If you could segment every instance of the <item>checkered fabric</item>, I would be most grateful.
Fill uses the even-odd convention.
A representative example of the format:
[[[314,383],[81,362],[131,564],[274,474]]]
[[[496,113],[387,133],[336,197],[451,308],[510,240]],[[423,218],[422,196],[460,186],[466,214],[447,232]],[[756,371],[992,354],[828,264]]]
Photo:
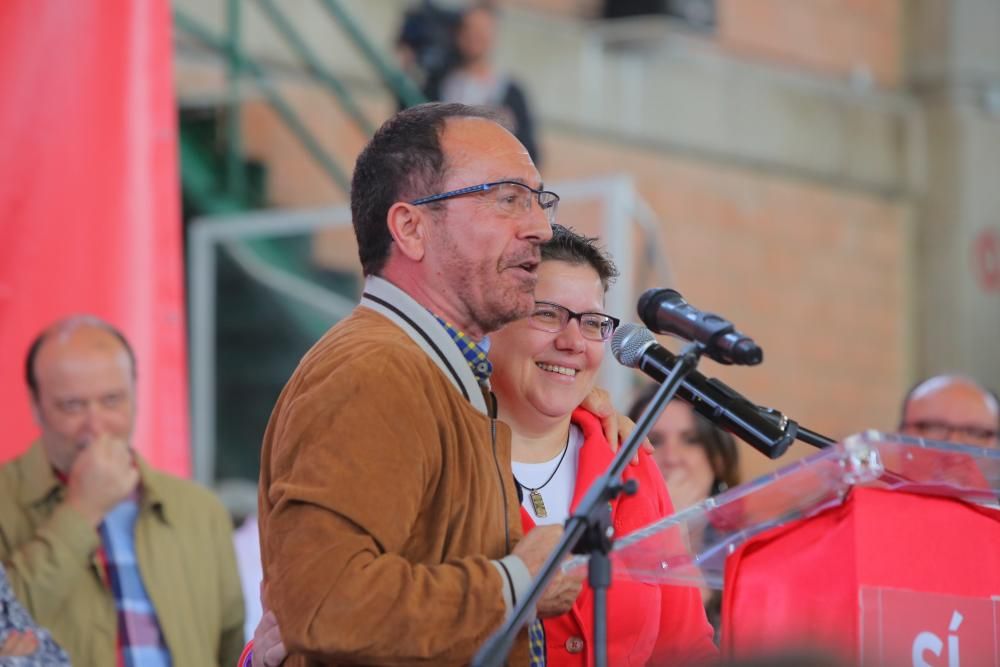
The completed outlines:
[[[459,348],[475,376],[480,383],[487,382],[492,372],[493,367],[487,358],[488,348],[488,339],[478,344],[445,320],[434,314],[435,318],[439,321]]]
[[[543,667],[546,663],[545,634],[541,619],[537,619],[530,624],[528,629],[529,635],[530,657],[530,663],[531,667]]]
[[[171,667],[171,660],[153,606],[141,577],[135,553],[134,536],[134,527],[139,508],[137,498],[133,497],[121,503],[109,512],[99,527],[102,544],[102,554],[109,583],[116,603],[118,623],[117,644],[117,667]]]

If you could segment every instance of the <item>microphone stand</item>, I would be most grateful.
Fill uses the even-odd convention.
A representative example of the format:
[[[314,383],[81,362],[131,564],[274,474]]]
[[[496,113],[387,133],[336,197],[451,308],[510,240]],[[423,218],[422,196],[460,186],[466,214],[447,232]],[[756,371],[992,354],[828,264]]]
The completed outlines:
[[[830,447],[837,443],[836,441],[828,437],[806,428],[800,425],[796,434],[796,439],[820,449]]]
[[[610,555],[614,534],[610,512],[610,502],[620,494],[633,495],[639,489],[636,479],[621,483],[621,475],[663,410],[681,384],[696,367],[706,348],[701,343],[690,343],[678,356],[675,364],[648,404],[626,442],[622,444],[606,472],[595,480],[571,517],[567,520],[562,538],[537,575],[528,594],[520,599],[511,616],[482,646],[470,664],[474,667],[499,667],[504,663],[517,634],[529,619],[529,614],[566,556],[571,552],[590,555],[588,566],[588,580],[594,595],[594,633],[592,645],[595,667],[607,667],[606,594],[612,580]]]

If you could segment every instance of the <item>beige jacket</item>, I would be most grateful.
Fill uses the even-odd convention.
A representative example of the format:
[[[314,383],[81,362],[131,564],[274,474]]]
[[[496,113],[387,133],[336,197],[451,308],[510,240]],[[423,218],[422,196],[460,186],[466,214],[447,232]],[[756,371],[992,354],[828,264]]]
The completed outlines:
[[[153,470],[137,455],[143,489],[135,530],[135,548],[143,580],[151,599],[175,667],[233,667],[243,645],[243,601],[231,537],[231,523],[225,509],[211,493],[196,484]],[[48,628],[76,667],[115,665],[117,615],[114,600],[95,552],[101,542],[97,531],[78,513],[62,501],[65,489],[55,476],[39,443],[35,443],[25,454],[0,468],[0,556],[16,595],[41,626]]]

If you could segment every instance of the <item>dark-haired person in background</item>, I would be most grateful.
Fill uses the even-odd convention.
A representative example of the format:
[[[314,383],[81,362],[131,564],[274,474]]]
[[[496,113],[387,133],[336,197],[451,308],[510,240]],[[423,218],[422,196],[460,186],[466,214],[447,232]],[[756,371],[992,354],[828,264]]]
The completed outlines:
[[[463,11],[440,7],[432,0],[420,0],[405,12],[395,43],[395,54],[398,65],[420,88],[429,99],[435,99],[441,80],[460,62],[455,41],[456,30]],[[402,111],[406,106],[400,98],[397,109]]]
[[[243,604],[231,538],[231,524],[225,508],[210,492],[189,481],[152,470],[131,445],[136,409],[135,356],[122,334],[105,321],[81,315],[55,323],[35,338],[26,360],[26,378],[41,437],[26,453],[0,468],[0,556],[14,592],[38,623],[47,628],[76,665],[233,665],[242,647]]]
[[[718,428],[696,412],[686,402],[676,399],[669,402],[647,436],[654,447],[653,456],[665,481],[676,511],[681,511],[740,483],[738,452],[734,436]],[[715,628],[717,641],[719,636],[721,613],[721,592],[702,588],[702,597],[709,620]],[[652,399],[659,386],[651,385],[645,388],[635,400],[628,413],[631,419],[636,420]]]
[[[649,439],[654,448],[653,456],[667,484],[675,509],[680,511],[740,483],[738,450],[733,436],[717,427],[696,412],[685,402],[675,399],[668,403],[656,423],[649,432]],[[645,388],[635,400],[628,413],[632,420],[639,418],[658,388],[656,384]]]
[[[482,1],[463,9],[445,8],[430,0],[422,0],[405,13],[395,44],[395,54],[398,65],[420,88],[428,100],[486,106],[496,111],[521,143],[526,147],[536,166],[541,164],[540,148],[537,140],[536,123],[526,92],[521,84],[497,66],[493,59],[497,36],[497,10],[494,2]],[[404,100],[398,99],[399,109],[405,108]]]
[[[498,67],[493,59],[497,36],[497,11],[490,2],[481,2],[463,12],[455,25],[454,42],[457,64],[439,81],[430,80],[427,92],[429,98],[442,101],[485,106],[498,112],[516,137],[527,149],[537,167],[541,162],[540,150],[536,136],[536,123],[524,88],[510,75]]]

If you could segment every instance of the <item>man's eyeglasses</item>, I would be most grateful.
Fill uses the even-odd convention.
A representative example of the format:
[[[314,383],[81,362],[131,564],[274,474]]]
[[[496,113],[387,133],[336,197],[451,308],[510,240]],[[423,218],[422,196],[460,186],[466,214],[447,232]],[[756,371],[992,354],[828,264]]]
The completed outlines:
[[[579,323],[581,334],[586,339],[597,341],[608,341],[619,324],[621,320],[605,314],[596,312],[589,312],[577,313],[558,304],[536,300],[534,310],[529,319],[531,326],[542,331],[553,333],[559,333],[565,329],[571,319],[576,319]]]
[[[953,436],[959,436],[960,441],[977,442],[985,445],[994,444],[998,434],[998,430],[972,425],[957,425],[939,421],[916,421],[901,424],[901,430],[908,430],[928,439],[944,441],[952,441]]]
[[[497,208],[505,214],[513,216],[527,214],[530,210],[532,201],[536,200],[547,218],[550,225],[555,223],[557,207],[560,199],[558,195],[553,192],[544,190],[537,190],[525,184],[514,181],[498,181],[468,187],[424,197],[411,201],[411,205],[421,205],[471,194],[486,193],[494,197]]]

